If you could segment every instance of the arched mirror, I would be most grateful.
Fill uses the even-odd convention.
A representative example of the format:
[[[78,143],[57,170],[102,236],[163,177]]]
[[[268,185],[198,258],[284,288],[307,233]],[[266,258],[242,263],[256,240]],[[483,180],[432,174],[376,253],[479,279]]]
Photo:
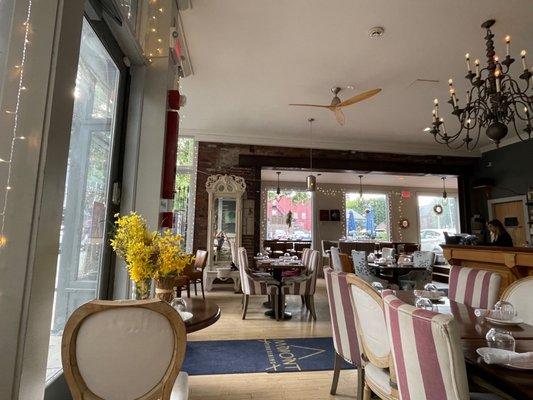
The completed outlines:
[[[244,178],[232,175],[226,175],[219,174],[208,177],[206,184],[206,189],[209,195],[208,233],[209,267],[222,266],[227,266],[236,261],[236,249],[241,246],[242,224],[243,196],[246,189],[246,185]]]

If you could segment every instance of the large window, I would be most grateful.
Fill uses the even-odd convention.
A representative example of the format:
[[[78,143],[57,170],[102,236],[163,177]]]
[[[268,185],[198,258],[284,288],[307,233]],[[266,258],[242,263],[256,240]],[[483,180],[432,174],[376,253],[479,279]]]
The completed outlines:
[[[457,198],[449,195],[447,199],[443,199],[442,196],[428,195],[418,195],[418,204],[420,227],[420,236],[421,250],[427,251],[442,252],[440,245],[445,242],[444,232],[454,234],[458,232],[458,205]]]
[[[193,225],[188,222],[194,220],[194,209],[193,205],[195,200],[195,189],[194,191],[196,176],[196,144],[194,138],[188,137],[179,137],[178,142],[176,173],[175,195],[174,206],[174,223],[175,231],[184,237],[184,242],[188,251],[192,251],[193,231]]]
[[[346,238],[353,240],[389,240],[389,229],[388,200],[386,194],[363,194],[361,197],[359,193],[346,193]]]
[[[266,210],[267,216],[267,226],[266,239],[299,240],[311,240],[312,236],[312,203],[311,196],[307,191],[283,190],[278,197],[275,189],[267,190],[267,206]]]
[[[61,338],[65,324],[71,313],[82,304],[98,297],[105,296],[105,284],[104,271],[109,269],[109,256],[108,232],[114,205],[110,204],[113,166],[116,148],[117,104],[121,72],[88,22],[84,21],[83,26],[77,75],[65,189],[54,301],[47,370],[47,381],[61,370]]]

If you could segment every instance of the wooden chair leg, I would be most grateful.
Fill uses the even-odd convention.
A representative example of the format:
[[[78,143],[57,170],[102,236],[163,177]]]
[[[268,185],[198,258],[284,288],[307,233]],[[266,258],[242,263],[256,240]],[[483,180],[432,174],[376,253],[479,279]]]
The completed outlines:
[[[316,314],[314,301],[314,297],[313,295],[309,295],[308,298],[308,304],[310,308],[309,311],[310,311],[313,318],[316,322],[317,316],[316,318]]]
[[[371,400],[371,393],[372,393],[370,388],[365,382],[364,387],[363,396],[363,400]]]
[[[279,321],[280,317],[279,312],[279,300],[278,296],[270,296],[271,298],[271,304],[273,307],[275,317],[276,321]]]
[[[334,365],[333,379],[331,387],[330,392],[331,395],[335,395],[337,389],[340,372],[341,362],[342,364],[342,360],[341,358],[337,352],[335,352]]]
[[[245,294],[243,293],[241,297],[241,309],[245,308],[244,307],[244,302]]]
[[[203,278],[200,282],[202,295],[202,296],[205,301],[205,294],[204,289]]]
[[[243,309],[242,319],[244,320],[246,315],[249,301],[249,295],[246,294],[244,298],[244,302]]]
[[[302,308],[305,304],[306,306],[306,303],[304,295],[301,295],[301,298]]]
[[[357,400],[363,400],[365,383],[364,382],[364,369],[362,366],[358,366],[357,371]]]
[[[194,281],[194,291],[196,297],[197,295],[197,283],[198,282]]]
[[[191,282],[187,283],[186,287],[187,295],[188,298],[191,298],[190,287],[190,283]]]

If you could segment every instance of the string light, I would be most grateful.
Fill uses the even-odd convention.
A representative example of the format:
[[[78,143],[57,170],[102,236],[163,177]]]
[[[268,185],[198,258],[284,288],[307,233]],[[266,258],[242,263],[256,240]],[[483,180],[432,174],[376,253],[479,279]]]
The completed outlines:
[[[6,247],[8,241],[5,232],[5,220],[9,194],[12,189],[11,182],[13,170],[13,162],[15,151],[15,146],[16,140],[23,140],[27,137],[18,134],[19,122],[19,115],[21,102],[22,92],[28,90],[24,83],[24,68],[26,61],[28,46],[30,42],[28,38],[31,30],[30,24],[32,8],[32,0],[28,0],[25,19],[22,25],[24,28],[24,40],[23,44],[20,64],[15,65],[13,69],[18,70],[19,74],[15,106],[15,110],[5,110],[6,113],[14,115],[12,127],[12,136],[9,157],[8,161],[1,159],[1,164],[7,164],[7,169],[6,190],[3,203],[0,214],[1,218],[0,231],[0,248]]]

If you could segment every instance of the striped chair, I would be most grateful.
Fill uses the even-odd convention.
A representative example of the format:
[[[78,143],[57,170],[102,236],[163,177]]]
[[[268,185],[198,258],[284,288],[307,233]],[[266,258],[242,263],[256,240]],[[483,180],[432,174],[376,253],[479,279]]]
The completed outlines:
[[[499,274],[485,270],[465,267],[452,266],[450,269],[448,297],[451,300],[468,305],[472,307],[488,309],[493,307],[497,300],[501,282],[501,277]]]
[[[348,274],[347,279],[352,306],[355,312],[358,341],[361,358],[364,362],[364,394],[363,399],[370,399],[371,392],[375,393],[383,400],[397,400],[397,391],[394,387],[395,377],[391,368],[391,353],[384,312],[382,297],[373,289],[370,284],[353,274]]]
[[[424,400],[466,400],[470,398],[465,364],[457,324],[451,315],[441,314],[411,306],[398,299],[389,289],[382,292],[390,343],[398,386],[399,398],[403,400],[411,399]]]
[[[318,271],[318,267],[320,258],[320,252],[315,250],[311,250],[306,272],[299,276],[289,277],[283,280],[283,295],[298,295],[303,296],[306,307],[311,313],[314,320],[316,320],[316,314],[314,302],[314,296],[316,288],[316,283]]]
[[[242,319],[245,319],[249,302],[249,295],[269,295],[271,299],[274,299],[274,309],[277,313],[278,308],[277,303],[278,295],[277,297],[278,289],[277,284],[280,284],[275,279],[264,276],[254,276],[248,267],[248,259],[246,249],[243,247],[239,247],[238,250],[239,267],[241,287],[243,294],[243,310]],[[279,319],[277,315],[275,319]]]
[[[336,352],[335,357],[333,380],[330,392],[334,396],[336,393],[342,360],[346,361],[358,368],[358,392],[357,399],[362,400],[362,392],[364,383],[363,376],[362,363],[359,351],[354,311],[350,299],[348,282],[347,284],[347,274],[343,272],[337,272],[330,268],[326,268],[324,272],[330,312],[334,346]]]

